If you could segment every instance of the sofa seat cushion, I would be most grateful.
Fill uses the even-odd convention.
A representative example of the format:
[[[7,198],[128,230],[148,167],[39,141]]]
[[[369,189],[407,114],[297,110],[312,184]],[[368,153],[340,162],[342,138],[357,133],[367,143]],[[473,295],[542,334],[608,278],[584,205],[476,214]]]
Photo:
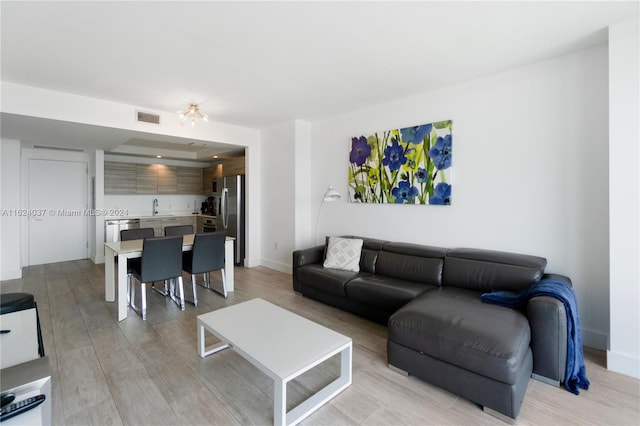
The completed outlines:
[[[393,312],[425,291],[437,288],[437,286],[378,275],[370,275],[356,278],[348,282],[345,287],[347,296],[350,300],[356,301],[360,303]]]
[[[305,285],[319,290],[324,292],[343,297],[346,297],[345,284],[349,281],[358,277],[371,275],[370,273],[364,272],[354,272],[327,268],[323,268],[322,264],[311,264],[297,268],[295,272],[299,280]]]
[[[423,294],[401,308],[389,318],[388,337],[391,341],[443,361],[505,383],[515,384],[529,351],[530,341],[530,327],[525,315],[518,310],[482,303],[479,292],[459,288],[441,287]]]

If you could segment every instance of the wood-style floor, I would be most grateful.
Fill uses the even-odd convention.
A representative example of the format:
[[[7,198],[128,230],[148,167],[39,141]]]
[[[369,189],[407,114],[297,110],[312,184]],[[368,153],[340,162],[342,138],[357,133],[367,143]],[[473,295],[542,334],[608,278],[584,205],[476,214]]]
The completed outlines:
[[[257,297],[262,298],[351,337],[354,344],[352,385],[305,420],[302,424],[345,425],[356,424],[381,425],[506,424],[483,412],[477,405],[415,378],[401,375],[388,368],[386,357],[386,327],[294,294],[291,285],[291,276],[265,268],[235,268],[235,292],[226,300],[216,294],[200,289],[198,309],[189,304],[184,312],[158,294],[148,294],[148,320],[143,322],[132,310],[125,322],[116,322],[116,304],[104,302],[104,267],[85,260],[24,268],[22,279],[0,282],[1,292],[25,292],[34,294],[39,310],[46,350],[53,375],[53,421],[55,425],[209,425],[270,424],[273,420],[273,385],[265,375],[230,349],[202,359],[196,353],[196,318],[199,314]],[[640,418],[640,381],[606,370],[604,352],[586,349],[587,367],[591,388],[576,396],[564,390],[531,380],[516,424],[555,425],[638,425]],[[289,385],[289,405],[293,405],[310,392],[329,382],[339,366],[336,358]]]

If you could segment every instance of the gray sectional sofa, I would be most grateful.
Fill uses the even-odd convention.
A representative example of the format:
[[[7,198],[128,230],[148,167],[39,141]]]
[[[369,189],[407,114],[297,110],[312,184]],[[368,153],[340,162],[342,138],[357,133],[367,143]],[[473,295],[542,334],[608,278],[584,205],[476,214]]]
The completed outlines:
[[[420,378],[477,403],[491,414],[510,422],[517,418],[530,376],[557,385],[564,379],[567,349],[566,316],[563,304],[552,297],[537,297],[530,300],[524,311],[481,302],[480,294],[494,290],[520,291],[549,275],[544,273],[546,259],[534,256],[485,250],[460,248],[450,249],[356,237],[363,240],[359,272],[324,268],[325,245],[293,252],[293,289],[302,295],[388,325],[388,362],[390,367]],[[569,277],[551,275],[555,278],[570,283]]]

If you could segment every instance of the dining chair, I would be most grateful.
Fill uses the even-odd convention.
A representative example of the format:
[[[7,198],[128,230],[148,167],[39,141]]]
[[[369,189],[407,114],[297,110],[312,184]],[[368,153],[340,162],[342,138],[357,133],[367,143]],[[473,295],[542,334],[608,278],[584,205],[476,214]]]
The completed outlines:
[[[143,246],[140,266],[133,269],[131,276],[140,282],[141,294],[141,306],[139,311],[135,304],[135,285],[130,284],[131,293],[130,300],[130,306],[141,315],[143,320],[146,320],[146,312],[147,308],[146,299],[146,283],[168,280],[172,281],[172,288],[175,289],[175,282],[177,279],[178,285],[179,299],[176,299],[175,290],[169,292],[171,299],[183,310],[185,310],[183,282],[182,279],[182,250],[183,240],[182,236],[170,236],[166,237],[151,238],[143,240]]]
[[[165,236],[170,236],[185,235],[194,234],[194,230],[193,225],[180,225],[176,226],[168,226],[164,228],[164,232]]]
[[[196,307],[198,302],[196,287],[196,274],[204,274],[204,285],[200,285],[208,290],[215,292],[227,298],[226,278],[224,266],[225,266],[225,248],[226,232],[214,232],[210,233],[195,234],[192,250],[183,252],[183,270],[191,275],[193,298],[192,302]],[[215,290],[210,284],[210,272],[220,270],[222,277],[222,291]]]
[[[151,238],[155,237],[153,228],[138,228],[136,229],[124,229],[120,231],[120,240],[125,241],[139,239]]]
[[[136,229],[126,229],[120,230],[120,241],[127,241],[139,239],[151,238],[155,237],[153,228],[138,228]],[[140,258],[134,258],[132,259],[127,259],[127,282],[129,286],[130,281],[131,273],[136,264],[139,269]],[[131,289],[127,288],[127,293],[128,301],[130,304],[130,290]],[[159,293],[163,294],[162,293],[156,289]],[[152,286],[153,289],[153,283]],[[165,290],[166,293],[166,287]]]

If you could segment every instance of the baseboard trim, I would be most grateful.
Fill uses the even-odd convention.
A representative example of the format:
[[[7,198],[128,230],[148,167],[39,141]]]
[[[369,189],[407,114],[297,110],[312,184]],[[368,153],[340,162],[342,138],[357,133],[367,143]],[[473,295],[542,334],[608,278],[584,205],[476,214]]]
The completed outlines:
[[[604,351],[608,350],[609,344],[609,336],[606,334],[601,332],[588,329],[582,328],[582,335],[583,345],[587,347]]]
[[[609,350],[607,353],[607,369],[621,374],[640,379],[640,358],[636,357],[630,355]]]
[[[280,272],[286,273],[290,275],[292,274],[292,266],[289,264],[285,264],[281,262],[269,260],[267,259],[262,259],[261,264],[261,266],[264,266],[268,268],[276,270]]]
[[[19,269],[15,270],[8,270],[0,271],[0,280],[4,281],[5,280],[9,280],[18,279],[22,278],[22,269]]]

